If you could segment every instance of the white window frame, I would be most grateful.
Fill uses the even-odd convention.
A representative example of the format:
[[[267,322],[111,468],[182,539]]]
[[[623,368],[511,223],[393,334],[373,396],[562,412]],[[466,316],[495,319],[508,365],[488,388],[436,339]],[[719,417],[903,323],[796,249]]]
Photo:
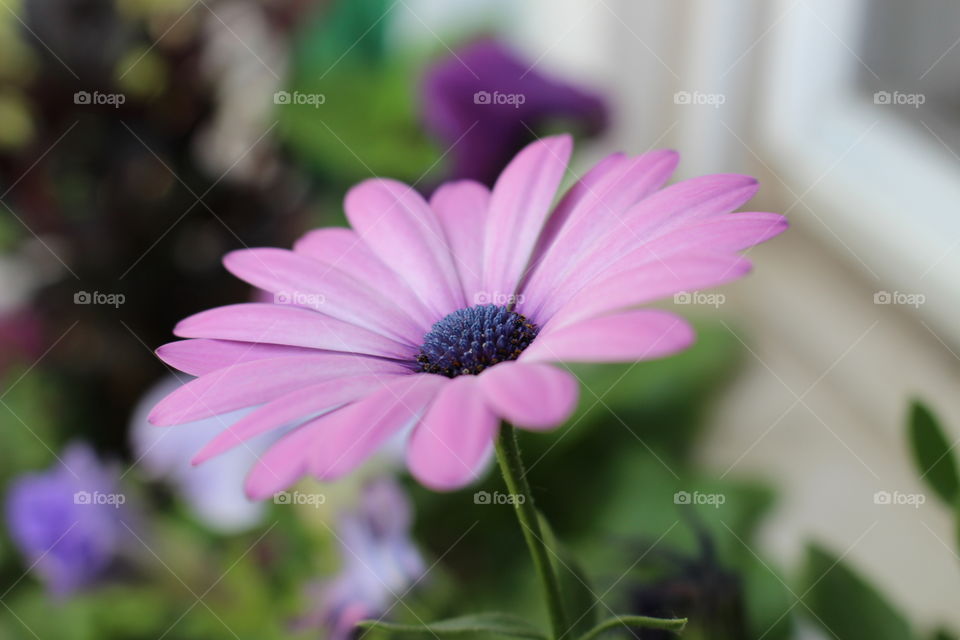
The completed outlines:
[[[807,191],[796,194],[807,204],[795,217],[835,246],[877,280],[878,290],[894,289],[924,295],[926,300],[918,312],[937,325],[939,334],[960,344],[960,222],[960,158],[935,133],[904,121],[897,113],[856,90],[860,73],[872,73],[856,52],[869,5],[868,0],[775,0],[770,8],[779,19],[777,38],[770,39],[759,98],[758,141],[772,170],[790,184],[811,184]]]

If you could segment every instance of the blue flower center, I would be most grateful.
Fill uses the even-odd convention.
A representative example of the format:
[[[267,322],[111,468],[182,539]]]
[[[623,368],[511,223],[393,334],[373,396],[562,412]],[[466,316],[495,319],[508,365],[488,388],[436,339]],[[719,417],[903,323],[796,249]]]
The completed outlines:
[[[440,374],[451,378],[463,375],[476,375],[499,362],[515,360],[537,335],[539,328],[522,315],[499,305],[485,304],[457,310],[437,322],[426,335],[417,360],[422,372]]]

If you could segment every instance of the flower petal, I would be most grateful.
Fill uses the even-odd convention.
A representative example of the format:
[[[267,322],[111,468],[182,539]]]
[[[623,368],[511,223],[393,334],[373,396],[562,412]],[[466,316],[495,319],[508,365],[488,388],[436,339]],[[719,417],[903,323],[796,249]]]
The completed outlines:
[[[247,362],[223,368],[190,381],[166,397],[153,409],[148,418],[153,424],[162,425],[180,424],[271,401],[282,395],[309,385],[350,375],[410,373],[405,365],[390,361],[347,354],[317,353],[309,356],[295,356]]]
[[[303,308],[263,303],[243,303],[214,308],[198,313],[179,322],[174,330],[176,336],[188,338],[209,338],[284,345],[351,353],[356,353],[404,359],[408,359],[415,355],[416,349],[361,327]]]
[[[193,464],[198,464],[227,451],[265,432],[296,422],[306,422],[315,418],[319,412],[332,409],[342,404],[355,401],[380,388],[385,381],[394,378],[397,374],[363,375],[347,376],[311,385],[283,395],[263,405],[234,423],[207,443],[193,458]]]
[[[738,279],[749,272],[751,265],[747,259],[737,255],[715,254],[705,254],[701,252],[657,259],[626,270],[617,269],[610,275],[604,274],[585,286],[550,318],[551,326],[561,327],[614,311],[655,301],[680,292],[698,291]]]
[[[401,278],[378,258],[364,240],[352,229],[344,227],[330,227],[310,231],[296,241],[294,245],[294,251],[338,268],[350,274],[394,303],[398,308],[403,309],[422,326],[429,328],[436,319],[434,314],[428,311],[421,301]]]
[[[601,234],[619,224],[628,208],[657,191],[672,174],[679,161],[679,154],[670,150],[657,150],[631,158],[616,154],[605,159],[567,192],[551,216],[538,243],[538,249],[542,255],[532,263],[530,284],[524,287],[525,297],[539,302],[549,296],[555,277],[563,267],[577,260]]]
[[[734,210],[752,197],[758,188],[756,180],[748,176],[728,174],[720,174],[691,179],[670,186],[647,197],[625,211],[621,219],[610,225],[598,239],[590,243],[589,249],[580,253],[580,259],[572,260],[559,269],[547,296],[530,297],[519,310],[539,324],[550,317],[563,302],[606,269],[634,251],[641,250],[654,239],[673,231]]]
[[[475,481],[492,451],[498,420],[486,403],[476,376],[465,375],[455,378],[440,392],[422,420],[415,428],[408,444],[407,455],[408,467],[416,479],[429,488],[440,491],[457,489]]]
[[[690,346],[695,338],[694,331],[684,319],[672,313],[659,310],[634,310],[587,320],[571,325],[554,329],[551,322],[545,327],[530,346],[521,354],[519,361],[524,362],[619,362],[654,359],[675,353]]]
[[[248,497],[255,500],[264,499],[289,487],[307,472],[307,460],[311,446],[321,430],[314,422],[296,429],[285,435],[262,455],[249,474],[245,484],[245,490]]]
[[[211,339],[188,339],[168,343],[157,348],[156,355],[169,366],[194,376],[200,376],[234,364],[270,358],[314,354],[315,350],[302,347]]]
[[[317,419],[316,423],[324,425],[322,433],[313,447],[310,459],[310,472],[320,479],[333,480],[353,470],[387,439],[405,426],[416,421],[441,389],[451,382],[447,377],[429,374],[416,374],[402,377],[382,383],[381,388],[355,403],[326,416]]]
[[[648,243],[647,253],[651,256],[663,256],[685,251],[705,250],[716,252],[738,252],[766,241],[785,231],[789,226],[787,219],[780,214],[761,212],[741,212],[710,217],[702,222],[680,228],[660,236]],[[634,256],[642,257],[643,251],[635,251],[625,260],[633,260]]]
[[[483,239],[489,213],[490,191],[482,184],[467,179],[441,185],[430,199],[430,205],[436,213],[450,247],[468,306],[477,303],[475,297],[482,289],[483,257]]]
[[[534,430],[550,429],[564,422],[576,408],[579,388],[576,378],[569,372],[547,364],[512,361],[501,363],[483,372],[478,378],[487,404],[495,414],[519,427]]]
[[[439,222],[429,206],[413,188],[396,181],[381,179],[369,179],[352,188],[346,196],[344,205],[350,223],[381,260],[408,282],[410,287],[429,309],[438,315],[437,319],[465,305],[455,266]]]
[[[524,273],[565,171],[572,149],[572,139],[568,134],[543,139],[529,145],[516,156],[504,170],[492,190],[489,216],[484,243],[484,262],[483,289],[489,296],[514,294]]]
[[[410,344],[419,344],[425,329],[416,323],[398,307],[349,274],[333,266],[284,249],[262,248],[237,250],[226,255],[223,260],[225,267],[237,277],[261,289],[275,294],[275,303],[280,304],[306,307],[330,316]]]

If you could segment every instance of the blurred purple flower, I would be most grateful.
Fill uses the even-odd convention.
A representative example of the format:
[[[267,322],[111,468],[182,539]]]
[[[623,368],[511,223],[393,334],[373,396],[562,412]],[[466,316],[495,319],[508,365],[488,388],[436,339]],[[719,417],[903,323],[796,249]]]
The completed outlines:
[[[195,452],[222,431],[253,410],[245,409],[196,421],[174,429],[163,428],[150,424],[147,419],[150,409],[161,399],[187,383],[170,375],[152,387],[139,401],[131,420],[129,436],[137,467],[153,479],[165,481],[174,489],[196,518],[213,530],[223,533],[234,533],[246,530],[260,523],[265,513],[265,505],[251,501],[243,492],[243,480],[249,470],[277,435],[270,434],[251,440],[215,459],[198,466],[191,465],[190,458]]]
[[[357,508],[341,516],[336,534],[341,550],[341,569],[335,577],[312,588],[312,598],[319,602],[318,609],[297,623],[299,628],[323,627],[327,629],[329,640],[345,640],[353,636],[357,622],[383,615],[388,612],[395,600],[420,580],[425,571],[424,562],[410,536],[413,512],[409,499],[392,477],[383,476],[369,482],[364,488]]]
[[[586,135],[596,135],[605,129],[608,119],[607,105],[601,97],[537,72],[533,67],[496,40],[484,39],[475,42],[430,67],[425,74],[422,95],[425,126],[449,151],[453,160],[452,177],[473,179],[490,186],[514,155],[552,122],[563,121],[565,130],[577,130]]]
[[[90,583],[103,574],[115,557],[124,529],[123,524],[125,496],[119,492],[117,469],[101,464],[88,444],[73,444],[66,449],[59,462],[47,471],[22,475],[12,483],[6,498],[6,519],[11,538],[32,570],[38,574],[54,595],[65,596]]]

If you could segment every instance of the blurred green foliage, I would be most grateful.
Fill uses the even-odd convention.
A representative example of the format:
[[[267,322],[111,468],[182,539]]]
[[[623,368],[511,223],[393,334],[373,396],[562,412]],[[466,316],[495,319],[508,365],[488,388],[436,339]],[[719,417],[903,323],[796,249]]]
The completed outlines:
[[[389,7],[387,0],[372,0],[367,2],[334,3],[316,12],[314,18],[301,27],[293,44],[290,75],[286,88],[288,92],[322,97],[322,104],[280,104],[276,106],[279,137],[299,163],[311,170],[315,179],[329,186],[346,188],[361,180],[376,176],[385,176],[413,183],[429,180],[441,157],[420,126],[416,100],[421,62],[417,57],[388,52],[384,37],[389,20],[382,19]]]

